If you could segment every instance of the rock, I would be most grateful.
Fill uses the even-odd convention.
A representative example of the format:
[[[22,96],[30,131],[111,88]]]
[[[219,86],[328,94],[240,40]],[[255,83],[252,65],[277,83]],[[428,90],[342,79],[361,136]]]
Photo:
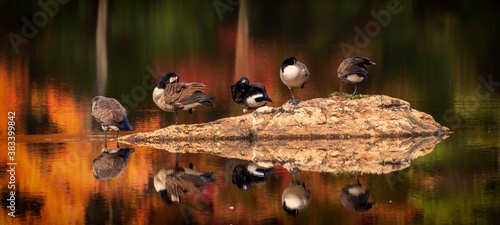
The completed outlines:
[[[220,119],[209,123],[171,126],[150,132],[143,132],[121,137],[120,141],[125,143],[148,146],[173,152],[190,153],[208,153],[227,158],[236,158],[261,163],[279,164],[290,169],[296,168],[309,171],[344,173],[342,172],[387,173],[408,167],[412,159],[426,154],[433,150],[434,146],[451,132],[448,128],[440,125],[429,115],[410,108],[410,104],[402,100],[381,95],[376,95],[358,99],[340,96],[313,99],[301,102],[296,106],[287,103],[280,107],[261,107],[250,114]]]
[[[174,140],[180,141],[195,140],[259,140],[301,138],[330,139],[364,137],[399,137],[439,135],[451,133],[449,129],[437,123],[430,115],[410,108],[410,104],[406,101],[382,95],[375,95],[357,99],[341,96],[335,96],[328,98],[318,98],[300,102],[297,106],[286,103],[280,107],[262,107],[249,114],[221,119],[208,123],[171,126],[151,132],[139,133],[120,138],[129,142],[143,141]]]

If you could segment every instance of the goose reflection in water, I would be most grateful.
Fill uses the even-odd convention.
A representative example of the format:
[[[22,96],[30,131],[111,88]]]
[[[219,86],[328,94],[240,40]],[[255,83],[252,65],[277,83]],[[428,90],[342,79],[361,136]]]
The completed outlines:
[[[214,181],[213,176],[213,172],[208,172],[202,173],[195,170],[193,164],[190,163],[189,167],[185,168],[178,166],[178,154],[177,152],[175,166],[166,167],[157,172],[154,178],[154,186],[156,190],[160,195],[164,203],[169,204],[179,204],[181,200],[181,196],[186,195],[198,193],[202,193],[201,187],[204,185]]]
[[[283,191],[282,196],[282,205],[284,210],[287,214],[294,215],[298,215],[302,211],[309,205],[311,197],[310,190],[306,188],[305,182],[304,182],[297,178],[298,169],[292,170],[293,176],[289,186]]]
[[[347,209],[353,211],[358,211],[360,212],[369,210],[376,204],[368,202],[370,191],[363,188],[360,183],[359,178],[355,175],[356,179],[356,183],[347,185],[342,188],[339,194],[339,198],[343,206]]]
[[[265,182],[271,170],[274,165],[271,162],[270,164],[266,163],[257,163],[250,161],[243,160],[237,159],[229,159],[226,163],[226,172],[231,174],[232,183],[236,185],[240,189],[246,191],[251,188],[252,183],[261,183]]]
[[[106,145],[102,150],[102,153],[93,160],[92,164],[94,177],[98,179],[103,180],[111,179],[115,177],[124,170],[127,164],[130,156],[130,154],[134,152],[134,148],[120,148],[118,142],[116,144],[116,148],[109,150]]]

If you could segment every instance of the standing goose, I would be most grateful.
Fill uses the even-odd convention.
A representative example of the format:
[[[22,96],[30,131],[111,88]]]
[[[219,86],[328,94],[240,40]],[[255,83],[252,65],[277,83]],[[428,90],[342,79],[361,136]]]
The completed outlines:
[[[345,59],[340,65],[337,72],[340,79],[344,82],[350,84],[355,84],[355,89],[352,95],[356,94],[358,83],[360,82],[367,78],[368,78],[368,73],[364,65],[376,65],[376,63],[369,60],[368,58],[360,56],[356,56],[354,57]]]
[[[248,109],[255,109],[259,107],[263,106],[272,101],[268,96],[264,84],[258,83],[250,84],[248,77],[242,77],[241,79],[231,86],[232,99],[241,107],[246,114]]]
[[[134,148],[120,148],[117,142],[117,147],[109,151],[105,148],[100,155],[95,158],[92,163],[93,173],[94,177],[101,180],[105,180],[113,178],[120,174],[122,170],[127,166],[130,154],[134,152]]]
[[[293,177],[291,181],[289,186],[283,191],[282,196],[282,206],[285,212],[288,214],[296,216],[300,212],[305,209],[309,205],[311,197],[309,189],[307,189],[304,182],[297,179],[296,176],[297,170],[293,170]]]
[[[185,168],[178,166],[177,160],[178,158],[178,154],[176,154],[176,165],[172,166],[166,167],[158,171],[154,177],[154,185],[155,189],[160,195],[163,201],[167,204],[179,204],[181,196],[190,194],[199,193],[202,191],[201,188],[204,185],[209,183],[213,181],[213,172],[201,173],[193,169],[193,165],[190,164],[189,168]]]
[[[368,202],[370,192],[362,187],[357,176],[356,177],[356,183],[344,186],[341,190],[339,194],[339,198],[343,206],[347,209],[353,211],[366,211],[372,208],[372,207],[375,204]]]
[[[295,105],[300,101],[296,99],[293,94],[292,88],[297,87],[304,88],[304,83],[310,78],[310,74],[305,64],[301,63],[302,62],[297,61],[295,57],[292,57],[285,59],[281,65],[280,72],[280,77],[282,81],[289,89],[292,96],[292,100],[290,102]]]
[[[190,114],[193,112],[193,108],[199,105],[213,106],[212,100],[214,99],[214,95],[206,94],[202,92],[206,85],[201,83],[195,83],[197,82],[189,83],[179,82],[179,75],[169,72],[163,75],[153,93],[153,102],[161,109],[168,112],[174,112],[176,125],[178,124],[177,113],[180,110],[188,110]]]
[[[107,146],[107,130],[112,130],[116,131],[116,136],[117,138],[120,130],[133,130],[133,128],[129,121],[127,117],[127,113],[125,109],[117,100],[113,98],[109,98],[102,96],[95,96],[92,101],[92,115],[98,123],[100,123],[105,135],[105,146]]]

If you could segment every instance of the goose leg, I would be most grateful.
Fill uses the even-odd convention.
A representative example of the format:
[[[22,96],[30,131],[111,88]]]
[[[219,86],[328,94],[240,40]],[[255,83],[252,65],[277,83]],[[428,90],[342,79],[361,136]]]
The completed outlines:
[[[115,138],[118,138],[119,134],[119,129],[118,131],[117,129]]]
[[[356,95],[355,94],[357,90],[358,84],[355,84],[355,89],[352,95]]]
[[[175,125],[178,125],[177,112],[178,111],[174,111],[175,123]]]
[[[292,99],[290,100],[291,104],[296,105],[300,102],[296,99],[295,98],[293,94],[292,88],[289,88],[290,92],[292,96]]]
[[[104,130],[105,140],[104,149],[103,147],[102,152],[107,152],[108,151],[107,144],[107,137],[106,130]]]
[[[359,185],[361,185],[359,181],[359,179],[356,174],[357,173],[354,174],[356,179],[356,183]]]

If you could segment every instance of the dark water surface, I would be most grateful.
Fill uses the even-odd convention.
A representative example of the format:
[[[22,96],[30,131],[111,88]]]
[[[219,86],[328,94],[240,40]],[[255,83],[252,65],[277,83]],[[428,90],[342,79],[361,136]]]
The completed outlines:
[[[497,224],[500,211],[500,76],[496,67],[500,56],[500,27],[493,7],[488,2],[444,1],[330,1],[318,2],[296,1],[153,1],[145,3],[102,1],[68,1],[64,4],[48,1],[47,5],[9,1],[1,2],[0,41],[0,186],[2,202],[0,224],[218,224]],[[106,180],[94,179],[92,161],[99,156],[104,145],[101,128],[90,115],[92,98],[97,94],[116,98],[128,109],[130,120],[138,131],[149,131],[174,124],[173,115],[157,108],[151,100],[152,89],[164,71],[175,71],[182,81],[206,83],[206,91],[216,96],[215,107],[198,107],[193,114],[181,112],[178,120],[183,124],[209,122],[223,117],[241,115],[241,109],[231,101],[229,87],[243,75],[264,84],[273,102],[268,106],[279,106],[290,99],[289,91],[280,81],[278,70],[283,59],[293,55],[308,66],[312,76],[304,87],[293,92],[302,100],[328,96],[341,87],[336,71],[343,58],[358,54],[367,56],[378,64],[369,68],[370,76],[357,90],[364,94],[383,94],[407,100],[413,108],[429,113],[440,123],[451,128],[455,133],[438,144],[432,152],[414,160],[409,168],[388,174],[358,174],[361,184],[370,190],[370,201],[378,204],[366,212],[348,211],[340,202],[339,193],[343,186],[356,182],[353,174],[335,174],[300,171],[294,176],[311,192],[310,204],[296,216],[285,214],[280,197],[294,177],[292,173],[280,166],[275,166],[264,181],[254,183],[245,192],[232,182],[231,170],[234,160],[206,154],[179,154],[178,165],[187,168],[191,162],[200,172],[213,171],[215,180],[204,187],[202,193],[184,196],[179,205],[165,205],[153,186],[153,177],[162,168],[175,165],[175,154],[163,150],[134,146],[126,167],[116,177]],[[9,119],[15,120],[15,154],[9,155]],[[15,204],[15,218],[8,215],[10,204]],[[15,112],[15,118],[8,118],[8,112]],[[343,90],[352,92],[352,87],[346,85]],[[108,148],[114,148],[116,144],[112,139]]]

